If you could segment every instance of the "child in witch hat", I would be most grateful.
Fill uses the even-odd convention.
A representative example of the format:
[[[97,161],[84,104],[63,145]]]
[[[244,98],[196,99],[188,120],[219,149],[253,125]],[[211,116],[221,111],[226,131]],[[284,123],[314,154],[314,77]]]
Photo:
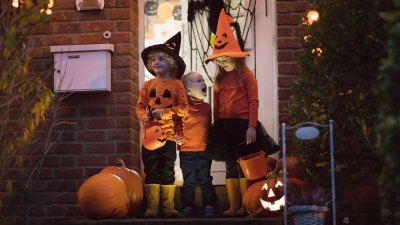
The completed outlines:
[[[185,70],[186,66],[183,60],[179,55],[181,40],[181,33],[179,32],[164,43],[147,47],[142,51],[141,56],[144,63],[147,69],[155,78],[145,82],[141,88],[137,105],[136,113],[139,119],[145,127],[151,121],[156,121],[166,134],[167,140],[164,145],[154,150],[147,149],[142,145],[142,158],[144,166],[144,171],[146,175],[145,182],[145,191],[147,203],[147,208],[144,215],[146,217],[158,217],[159,210],[160,206],[162,214],[166,217],[180,217],[180,213],[174,209],[174,196],[175,190],[174,179],[174,163],[176,159],[176,140],[175,134],[176,122],[189,111],[188,102],[184,87],[180,80]]]
[[[237,160],[241,156],[262,150],[269,154],[275,153],[278,149],[265,143],[269,141],[265,132],[263,132],[262,125],[258,121],[258,110],[259,106],[257,81],[253,74],[248,68],[245,63],[245,57],[249,55],[247,52],[242,51],[232,31],[230,24],[234,20],[225,14],[224,10],[221,10],[217,28],[215,41],[212,54],[206,59],[206,63],[213,60],[216,66],[216,76],[213,90],[214,124],[214,128],[211,135],[212,142],[207,146],[214,160],[221,161],[225,161],[226,169],[226,184],[228,199],[230,205],[229,209],[223,212],[223,216],[244,216],[246,213],[242,205],[242,196],[248,185],[248,181],[243,177],[243,173],[238,165]]]

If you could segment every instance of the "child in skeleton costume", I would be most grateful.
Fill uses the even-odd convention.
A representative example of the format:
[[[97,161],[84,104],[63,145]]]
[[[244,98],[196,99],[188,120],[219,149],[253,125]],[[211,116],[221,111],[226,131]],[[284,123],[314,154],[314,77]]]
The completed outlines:
[[[180,159],[180,166],[182,170],[184,181],[181,191],[181,199],[183,208],[180,213],[185,217],[191,217],[196,209],[195,200],[195,191],[198,184],[201,189],[203,208],[203,215],[207,218],[211,218],[216,216],[215,210],[216,198],[215,190],[212,184],[213,177],[210,174],[212,160],[207,156],[205,151],[207,142],[209,127],[211,123],[211,105],[203,101],[207,93],[207,87],[201,74],[195,72],[191,72],[184,75],[182,79],[188,97],[189,107],[189,113],[182,118],[183,124],[182,140],[177,140]]]
[[[227,211],[223,212],[223,216],[244,216],[246,213],[242,205],[242,196],[248,185],[248,181],[244,177],[237,160],[241,156],[262,150],[266,151],[267,154],[271,154],[279,150],[265,145],[266,141],[266,134],[258,120],[258,110],[259,106],[257,81],[254,75],[248,68],[245,63],[244,57],[250,54],[241,50],[233,33],[230,26],[233,21],[222,9],[220,14],[217,28],[215,41],[212,54],[207,57],[206,62],[213,60],[216,66],[216,75],[213,90],[214,95],[213,98],[214,128],[211,135],[212,140],[208,148],[214,160],[221,161],[225,161],[226,169],[226,182],[227,194],[230,207]]]
[[[143,125],[143,130],[151,122],[156,121],[166,134],[167,139],[164,145],[154,150],[148,149],[142,145],[142,158],[144,165],[144,171],[146,175],[145,182],[145,191],[147,203],[147,208],[144,215],[146,217],[158,217],[160,206],[162,214],[166,217],[180,217],[179,212],[174,209],[174,195],[175,191],[174,180],[174,163],[176,159],[176,141],[175,137],[176,121],[182,121],[177,118],[184,116],[187,113],[189,108],[187,98],[183,84],[180,80],[185,70],[186,66],[183,60],[179,55],[181,36],[180,32],[163,44],[154,45],[145,48],[141,54],[142,59],[147,69],[155,78],[145,82],[141,88],[139,98],[137,104],[136,114]]]

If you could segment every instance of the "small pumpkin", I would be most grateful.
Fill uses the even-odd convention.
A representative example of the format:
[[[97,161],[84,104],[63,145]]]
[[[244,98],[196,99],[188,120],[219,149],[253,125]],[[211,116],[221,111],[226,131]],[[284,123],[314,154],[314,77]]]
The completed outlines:
[[[293,178],[305,179],[304,178],[304,174],[305,174],[304,170],[300,165],[297,157],[291,156],[290,157],[286,157],[286,164],[287,176]],[[276,165],[278,171],[282,171],[283,169],[283,163],[282,159],[279,159]]]
[[[83,215],[91,219],[118,219],[128,217],[129,201],[126,191],[125,182],[115,174],[103,173],[94,175],[83,182],[78,191],[78,204]]]
[[[242,203],[247,212],[253,217],[268,217],[280,215],[282,210],[284,206],[285,196],[283,196],[283,178],[279,177],[277,178],[271,178],[266,180],[260,181],[251,185],[245,192],[242,199]],[[303,198],[296,199],[300,196],[302,196],[303,191],[309,188],[307,184],[303,180],[296,178],[287,178],[287,189],[288,203],[295,204],[301,203],[303,200]]]
[[[164,146],[167,140],[167,135],[157,122],[150,121],[145,127],[142,131],[141,138],[142,144],[146,149],[150,150],[154,150]]]
[[[128,216],[136,216],[140,213],[142,208],[143,194],[143,182],[141,176],[137,172],[126,167],[125,162],[121,159],[117,160],[121,163],[121,167],[115,166],[109,166],[100,171],[100,173],[108,173],[113,174],[117,176],[122,179],[125,183],[126,191],[129,201],[130,206]]]

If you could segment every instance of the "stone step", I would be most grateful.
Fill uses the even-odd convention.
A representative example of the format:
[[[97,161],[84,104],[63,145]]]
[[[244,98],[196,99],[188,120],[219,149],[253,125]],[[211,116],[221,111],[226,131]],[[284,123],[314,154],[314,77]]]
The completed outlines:
[[[210,219],[200,218],[174,218],[172,219],[159,218],[155,219],[135,219],[113,220],[71,220],[62,224],[65,225],[282,225],[284,221],[280,218],[214,218]]]

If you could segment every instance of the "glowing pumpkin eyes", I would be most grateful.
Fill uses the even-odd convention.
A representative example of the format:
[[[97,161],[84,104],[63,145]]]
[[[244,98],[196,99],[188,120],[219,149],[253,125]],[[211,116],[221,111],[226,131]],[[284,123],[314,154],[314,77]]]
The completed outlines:
[[[280,182],[282,181],[278,181],[275,186],[275,188],[277,188],[281,186],[282,186],[284,185]]]

